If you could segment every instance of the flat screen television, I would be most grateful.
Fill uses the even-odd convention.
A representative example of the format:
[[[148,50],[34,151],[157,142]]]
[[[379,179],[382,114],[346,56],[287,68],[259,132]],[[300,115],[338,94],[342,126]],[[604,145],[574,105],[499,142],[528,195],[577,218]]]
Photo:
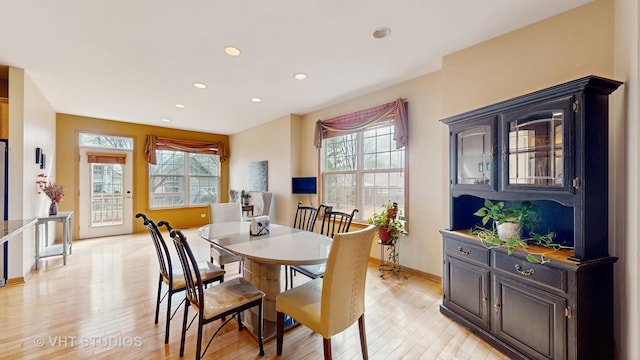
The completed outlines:
[[[317,194],[317,181],[316,177],[292,177],[292,194]]]

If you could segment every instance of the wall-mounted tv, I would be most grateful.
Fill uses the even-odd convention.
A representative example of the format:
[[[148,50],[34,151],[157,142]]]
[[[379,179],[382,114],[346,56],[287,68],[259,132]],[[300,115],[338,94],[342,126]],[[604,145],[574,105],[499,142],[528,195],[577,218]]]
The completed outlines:
[[[317,181],[316,177],[292,177],[292,194],[317,194]]]

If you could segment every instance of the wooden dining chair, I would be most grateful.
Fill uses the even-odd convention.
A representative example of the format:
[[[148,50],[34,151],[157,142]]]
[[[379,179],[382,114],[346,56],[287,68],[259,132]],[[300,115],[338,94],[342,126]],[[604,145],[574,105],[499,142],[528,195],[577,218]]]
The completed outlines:
[[[320,208],[321,207],[317,208],[312,206],[306,206],[302,205],[302,201],[298,201],[297,207],[293,225],[293,228],[314,232],[315,226]],[[322,207],[323,205],[319,205]]]
[[[332,207],[321,205],[319,212],[319,217],[322,218],[320,233],[329,237],[333,238],[335,234],[348,232],[355,214],[360,211],[357,209],[353,209],[351,213],[333,211]],[[326,263],[309,265],[290,266],[289,278],[291,279],[290,288],[293,288],[293,279],[296,273],[300,273],[312,279],[315,279],[323,276],[326,269]]]
[[[375,227],[370,224],[367,228],[347,233],[339,233],[335,234],[328,257],[325,277],[315,279],[276,295],[277,329],[277,354],[282,356],[285,314],[294,319],[299,323],[309,328],[323,337],[324,359],[331,359],[331,337],[345,330],[357,320],[359,328],[361,349],[363,359],[368,359],[364,316],[365,286],[369,255],[373,240]]]
[[[172,259],[169,250],[157,224],[142,213],[138,213],[135,218],[142,218],[151,236],[156,252],[159,264],[159,276],[155,316],[155,324],[158,324],[159,316],[159,310],[161,302],[167,299],[167,305],[165,329],[165,344],[168,344],[170,329],[170,322],[175,315],[180,305],[172,312],[172,297],[174,294],[185,290],[185,281],[182,269],[178,267],[174,269]],[[223,282],[225,271],[209,262],[201,262],[197,264],[204,284],[208,284],[214,282]],[[162,295],[163,282],[167,287],[167,291]]]
[[[185,274],[186,284],[186,301],[185,305],[180,350],[180,357],[184,356],[184,351],[187,327],[189,307],[194,308],[198,321],[198,328],[196,348],[196,359],[202,358],[215,337],[222,328],[233,319],[237,318],[239,331],[243,329],[241,318],[241,312],[256,307],[258,308],[258,329],[259,355],[264,355],[262,334],[263,322],[263,303],[264,293],[258,289],[252,284],[243,278],[237,277],[206,289],[204,288],[201,274],[197,266],[197,262],[186,238],[180,230],[172,230],[170,234],[174,243]],[[223,322],[214,333],[201,354],[203,330],[203,325],[219,319]],[[227,316],[231,317],[225,320]]]
[[[242,214],[242,206],[238,201],[233,203],[213,203],[209,205],[210,209],[210,223],[216,223],[238,221],[243,221]],[[239,268],[238,273],[242,273],[243,263],[243,258],[236,255],[224,249],[213,244],[210,245],[210,255],[211,261],[219,265],[223,269],[226,264],[237,262],[239,263]]]
[[[324,207],[322,204],[318,207],[308,206],[302,205],[302,201],[299,201],[297,205],[296,212],[294,219],[293,225],[292,227],[296,229],[314,232],[317,219],[319,213],[323,211]],[[293,284],[293,277],[289,281],[290,275],[293,276],[289,266],[284,266],[285,280],[285,289],[289,287],[289,283]]]

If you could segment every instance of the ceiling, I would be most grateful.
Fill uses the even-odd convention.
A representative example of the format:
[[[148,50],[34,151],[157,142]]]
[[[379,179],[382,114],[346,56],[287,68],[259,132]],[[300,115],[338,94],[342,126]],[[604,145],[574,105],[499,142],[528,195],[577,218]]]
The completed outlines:
[[[2,15],[0,26],[0,64],[24,68],[56,112],[144,124],[224,134],[232,134],[289,114],[304,114],[366,94],[439,69],[443,56],[589,2],[585,0],[399,0],[281,0],[259,1],[237,0],[140,0],[118,1],[96,0],[0,0]],[[373,38],[373,32],[382,26],[392,30],[387,38]],[[232,57],[224,53],[225,46],[234,46],[241,50],[241,56]],[[298,72],[307,73],[307,80],[296,80],[293,76]],[[207,84],[206,90],[193,87],[196,82]],[[261,97],[262,103],[251,103],[253,97]]]

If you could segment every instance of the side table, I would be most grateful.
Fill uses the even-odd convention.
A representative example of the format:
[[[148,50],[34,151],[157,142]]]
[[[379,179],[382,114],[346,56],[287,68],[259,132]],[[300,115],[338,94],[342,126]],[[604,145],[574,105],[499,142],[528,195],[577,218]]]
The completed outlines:
[[[242,211],[244,216],[245,211],[248,215],[248,216],[253,216],[254,206],[252,205],[242,205]],[[250,215],[249,214],[250,212]]]
[[[68,254],[71,254],[72,250],[72,221],[73,211],[61,211],[54,215],[36,218],[35,235],[35,269],[38,270],[39,260],[42,258],[61,255],[63,256],[63,265],[66,265],[66,259]],[[62,223],[63,228],[62,235],[62,244],[48,245],[48,223],[52,221]],[[41,249],[41,225],[45,225],[44,229],[44,241]]]

